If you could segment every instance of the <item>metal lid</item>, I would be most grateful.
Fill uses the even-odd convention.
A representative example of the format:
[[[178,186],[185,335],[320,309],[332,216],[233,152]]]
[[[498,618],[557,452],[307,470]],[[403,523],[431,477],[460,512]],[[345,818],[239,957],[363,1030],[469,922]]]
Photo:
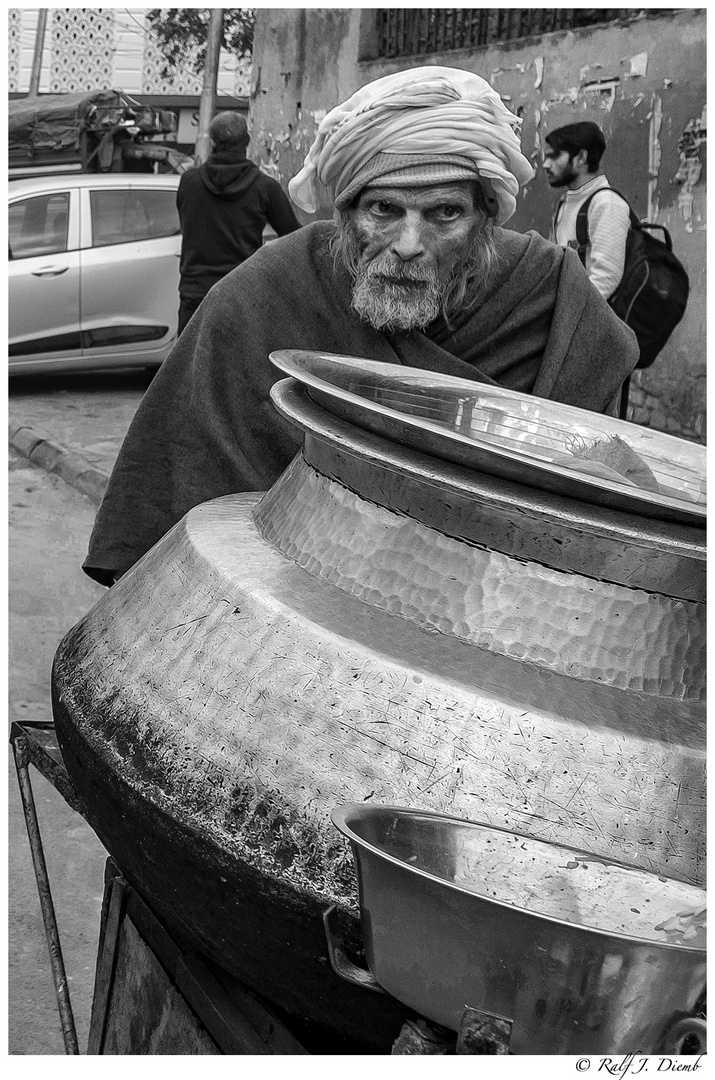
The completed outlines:
[[[511,390],[415,368],[326,353],[301,350],[279,350],[269,356],[274,365],[307,386],[312,397],[326,409],[360,427],[437,458],[546,491],[661,520],[704,527],[706,514],[706,447],[612,417]]]

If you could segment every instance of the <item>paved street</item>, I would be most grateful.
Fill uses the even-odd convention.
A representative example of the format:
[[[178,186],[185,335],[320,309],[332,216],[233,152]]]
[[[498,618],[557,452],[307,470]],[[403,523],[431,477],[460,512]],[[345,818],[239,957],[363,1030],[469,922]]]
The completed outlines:
[[[9,482],[9,678],[10,719],[50,720],[50,672],[53,655],[62,636],[106,591],[84,576],[80,568],[96,510],[91,501],[64,482],[11,451]],[[84,1054],[87,1044],[103,882],[105,852],[92,831],[33,768],[31,773],[66,965],[80,1048]],[[10,763],[9,785],[9,1054],[64,1054],[64,1049],[46,942],[14,768]],[[108,469],[149,379],[146,373],[55,377],[44,380],[18,380],[10,386],[10,418],[29,423],[58,441],[74,448]]]
[[[10,422],[25,423],[69,449],[78,451],[91,463],[108,470],[116,455],[127,428],[152,377],[146,370],[83,374],[50,375],[38,377],[15,376],[10,381],[8,413]]]

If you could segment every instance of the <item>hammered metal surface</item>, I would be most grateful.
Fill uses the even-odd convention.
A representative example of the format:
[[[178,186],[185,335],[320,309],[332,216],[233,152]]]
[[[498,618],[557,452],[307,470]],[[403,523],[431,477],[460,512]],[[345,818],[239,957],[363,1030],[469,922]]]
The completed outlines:
[[[80,733],[124,779],[198,832],[206,831],[256,867],[323,898],[354,903],[348,857],[328,819],[335,804],[368,800],[439,810],[562,843],[697,882],[703,881],[704,815],[704,711],[687,702],[666,701],[557,675],[491,653],[368,605],[290,562],[260,536],[250,516],[256,498],[233,495],[195,509],[107,593],[69,637],[58,672],[59,692]]]
[[[403,513],[448,535],[547,566],[677,598],[705,602],[706,590],[705,530],[651,520],[544,493],[409,450],[334,417],[312,401],[294,380],[285,380],[273,386],[271,395],[281,414],[305,430],[303,456],[318,471],[338,481],[367,500]]]
[[[485,649],[570,676],[667,697],[701,700],[705,681],[705,607],[558,571],[452,539],[410,518],[363,500],[341,485],[317,473],[298,456],[256,509],[256,522],[263,535],[285,555],[307,571],[372,606]]]
[[[316,471],[335,480],[365,499],[413,518],[449,536],[555,569],[582,574],[599,580],[655,592],[676,599],[706,602],[706,556],[704,543],[663,545],[663,536],[624,535],[624,529],[610,536],[605,519],[597,529],[590,522],[583,525],[572,507],[558,507],[566,512],[554,514],[555,507],[534,508],[526,504],[523,490],[506,494],[500,490],[502,482],[479,478],[486,492],[463,492],[435,478],[423,480],[413,472],[406,474],[389,460],[370,459],[341,447],[307,435],[302,456]]]

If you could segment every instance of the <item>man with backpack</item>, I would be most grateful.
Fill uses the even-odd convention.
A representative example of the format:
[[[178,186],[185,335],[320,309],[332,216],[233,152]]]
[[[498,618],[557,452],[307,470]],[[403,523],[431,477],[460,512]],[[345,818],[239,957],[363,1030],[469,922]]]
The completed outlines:
[[[607,143],[597,123],[582,121],[556,129],[546,136],[543,166],[551,186],[567,188],[559,201],[552,226],[551,239],[560,246],[575,248],[594,287],[608,302],[610,307],[635,333],[639,348],[638,369],[651,365],[684,315],[689,293],[688,275],[673,252],[670,234],[663,226],[640,221],[624,197],[611,188],[605,175],[598,170]],[[627,417],[629,379],[623,385],[619,415],[623,420]],[[662,239],[651,235],[654,230],[662,233]]]
[[[630,211],[628,203],[610,188],[607,178],[600,170],[600,162],[607,145],[603,133],[596,123],[583,121],[560,127],[547,135],[543,167],[550,185],[555,188],[567,188],[557,206],[553,224],[551,239],[562,247],[579,248],[576,227],[579,209],[588,201],[587,217],[588,237],[585,254],[585,268],[593,285],[607,301],[612,296],[622,279],[625,263],[627,237],[630,226]],[[596,198],[591,198],[598,192],[604,192]]]

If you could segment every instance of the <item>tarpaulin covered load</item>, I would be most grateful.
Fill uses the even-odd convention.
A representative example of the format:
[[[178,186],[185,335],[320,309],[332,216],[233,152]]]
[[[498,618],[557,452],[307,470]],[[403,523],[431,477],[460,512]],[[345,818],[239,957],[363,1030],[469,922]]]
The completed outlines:
[[[86,123],[87,116],[97,98],[116,103],[117,97],[112,91],[104,91],[97,94],[67,94],[44,97],[32,97],[10,102],[8,132],[11,165],[16,157],[33,158],[35,150],[65,150],[69,148],[79,149],[79,135]]]
[[[70,162],[81,162],[83,168],[99,169],[111,167],[111,145],[117,132],[127,132],[121,137],[126,141],[158,134],[173,134],[178,124],[172,111],[155,109],[141,104],[121,91],[109,89],[90,92],[32,96],[11,102],[9,108],[9,167]],[[91,156],[103,138],[110,153]],[[103,160],[90,164],[98,156]]]

